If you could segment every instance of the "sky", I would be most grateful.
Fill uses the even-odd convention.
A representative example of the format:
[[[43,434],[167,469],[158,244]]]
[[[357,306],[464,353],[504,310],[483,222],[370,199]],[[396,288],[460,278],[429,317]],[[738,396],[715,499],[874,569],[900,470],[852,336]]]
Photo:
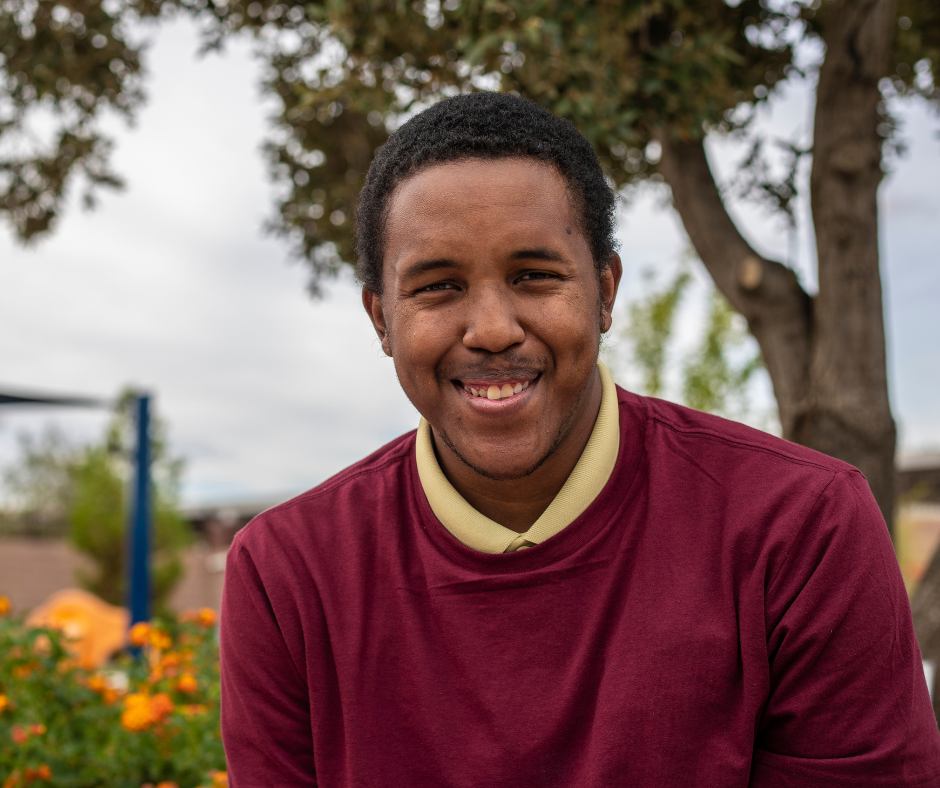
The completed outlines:
[[[350,274],[327,286],[324,298],[313,301],[305,292],[306,272],[281,241],[262,232],[274,200],[260,151],[271,109],[259,95],[260,68],[247,42],[235,42],[222,53],[197,57],[198,40],[193,26],[180,19],[149,35],[147,101],[132,129],[115,122],[115,168],[127,179],[126,191],[102,194],[98,209],[86,213],[73,201],[52,237],[28,248],[15,243],[9,227],[0,225],[0,387],[110,397],[128,383],[153,392],[160,415],[168,422],[171,451],[187,459],[183,499],[192,505],[244,499],[278,500],[311,487],[416,425],[418,416],[398,386],[391,360],[382,354]],[[940,448],[940,127],[940,120],[922,105],[902,109],[902,131],[909,148],[880,192],[882,247],[891,395],[903,453]],[[662,193],[644,192],[622,208],[619,234],[626,270],[619,300],[621,306],[643,290],[643,270],[656,270],[661,280],[678,265],[689,242]],[[812,238],[805,204],[795,245],[780,221],[749,205],[735,205],[732,212],[747,236],[763,254],[790,260],[808,289],[814,288]],[[74,442],[98,438],[107,415],[97,412],[20,406],[0,412],[0,466],[15,460],[17,435],[57,424]],[[811,122],[811,91],[797,84],[762,114],[761,124],[781,136],[807,137]],[[709,154],[720,176],[730,176],[743,150],[721,140],[709,142]],[[680,322],[680,345],[694,343],[700,323],[694,303]],[[768,387],[755,393],[769,405]],[[614,334],[612,353],[621,352]]]

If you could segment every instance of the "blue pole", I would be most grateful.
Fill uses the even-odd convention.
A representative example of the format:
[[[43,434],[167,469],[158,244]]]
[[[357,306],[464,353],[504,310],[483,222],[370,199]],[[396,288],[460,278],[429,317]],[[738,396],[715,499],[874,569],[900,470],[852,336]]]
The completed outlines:
[[[143,394],[136,397],[136,442],[129,540],[129,559],[127,583],[127,598],[131,616],[131,624],[149,620],[151,616],[151,543],[152,517],[150,471],[150,395]]]

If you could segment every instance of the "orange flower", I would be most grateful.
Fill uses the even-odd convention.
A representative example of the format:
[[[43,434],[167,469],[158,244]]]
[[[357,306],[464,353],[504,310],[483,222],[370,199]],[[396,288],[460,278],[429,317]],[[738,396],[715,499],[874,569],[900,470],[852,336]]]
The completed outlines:
[[[11,609],[11,603],[8,597],[0,595],[0,617],[7,615]]]
[[[154,648],[160,651],[164,651],[169,650],[172,646],[172,640],[168,633],[155,629],[151,629],[149,636],[150,645]]]
[[[29,727],[29,733],[32,735],[37,736],[45,734],[47,730],[46,726],[42,724],[31,724]]]
[[[216,612],[210,608],[204,607],[199,610],[197,616],[197,623],[207,628],[213,626],[216,621]]]
[[[161,782],[156,785],[156,788],[178,788],[178,786],[175,782],[171,782],[165,781],[166,782]]]
[[[151,713],[157,723],[160,721],[174,710],[174,704],[167,693],[157,693],[151,700],[150,705]]]
[[[209,776],[212,781],[213,788],[228,788],[228,780],[226,771],[212,771]]]
[[[131,732],[139,732],[145,730],[151,725],[152,721],[149,708],[145,707],[134,707],[130,708],[125,708],[121,715],[121,725],[127,730]]]
[[[28,767],[24,770],[24,783],[28,784],[36,780],[42,780],[47,781],[51,779],[52,775],[51,770],[47,764],[43,763],[36,769]]]
[[[22,725],[14,725],[11,732],[14,743],[21,745],[26,743],[29,738],[29,733]]]
[[[12,667],[12,673],[15,679],[27,679],[32,673],[36,666],[33,662],[19,665]]]
[[[103,693],[108,687],[106,680],[101,674],[96,674],[88,679],[86,686],[93,691]]]
[[[138,732],[145,730],[152,725],[162,722],[174,709],[174,704],[166,693],[158,693],[152,696],[144,692],[138,692],[127,696],[124,701],[125,708],[121,716],[121,724],[127,731]]]
[[[121,716],[121,724],[127,731],[138,732],[145,730],[155,721],[151,712],[151,699],[146,693],[133,693],[124,699],[125,708]]]
[[[181,675],[176,684],[176,689],[180,692],[189,694],[195,692],[200,688],[196,679],[191,673],[187,672]]]
[[[180,712],[187,717],[193,717],[208,712],[208,706],[200,704],[190,704],[188,705],[184,705],[179,707]]]
[[[8,696],[4,694],[0,694],[0,714],[2,714],[11,704]]]
[[[144,708],[148,708],[150,703],[150,697],[144,692],[140,692],[136,693],[133,693],[127,696],[124,701],[125,708],[136,708],[140,707]]]
[[[15,788],[18,782],[19,778],[19,772],[15,769],[7,778],[2,784],[2,788]]]
[[[180,665],[182,660],[180,654],[176,652],[168,652],[162,656],[160,663],[160,667],[164,669],[176,667]]]
[[[140,647],[146,645],[149,639],[151,628],[149,624],[145,622],[138,622],[132,626],[129,632],[128,639],[132,645]]]

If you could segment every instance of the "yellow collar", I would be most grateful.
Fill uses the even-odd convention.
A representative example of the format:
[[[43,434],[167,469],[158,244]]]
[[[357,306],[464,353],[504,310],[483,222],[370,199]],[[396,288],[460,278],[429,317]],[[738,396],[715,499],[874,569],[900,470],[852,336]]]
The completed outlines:
[[[477,511],[457,491],[443,473],[435,456],[430,424],[421,417],[416,440],[416,457],[420,481],[434,514],[453,536],[465,545],[481,552],[500,553],[538,544],[556,534],[575,520],[594,500],[606,484],[616,464],[620,443],[619,416],[615,384],[606,366],[598,360],[598,368],[602,383],[602,400],[597,418],[589,440],[578,462],[563,486],[549,506],[527,532],[520,534],[501,525]]]

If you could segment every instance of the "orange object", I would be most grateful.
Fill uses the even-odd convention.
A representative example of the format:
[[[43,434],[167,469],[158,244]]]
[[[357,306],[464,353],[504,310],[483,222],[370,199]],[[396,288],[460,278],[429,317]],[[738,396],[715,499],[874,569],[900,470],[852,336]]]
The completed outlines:
[[[227,788],[228,784],[227,771],[215,771],[210,773],[210,777],[214,788]]]
[[[145,646],[148,642],[150,634],[150,624],[146,622],[138,622],[131,627],[129,634],[129,639],[132,644],[139,647]]]
[[[167,693],[158,693],[152,696],[144,692],[137,692],[127,696],[124,700],[125,709],[121,716],[121,724],[127,730],[133,732],[139,732],[147,729],[152,725],[163,722],[168,715],[174,711],[175,707]]]
[[[54,594],[30,614],[26,621],[29,626],[50,628],[59,630],[65,635],[67,647],[85,668],[101,667],[114,652],[126,644],[129,614],[126,609],[107,604],[91,593],[77,589],[67,589]]]

